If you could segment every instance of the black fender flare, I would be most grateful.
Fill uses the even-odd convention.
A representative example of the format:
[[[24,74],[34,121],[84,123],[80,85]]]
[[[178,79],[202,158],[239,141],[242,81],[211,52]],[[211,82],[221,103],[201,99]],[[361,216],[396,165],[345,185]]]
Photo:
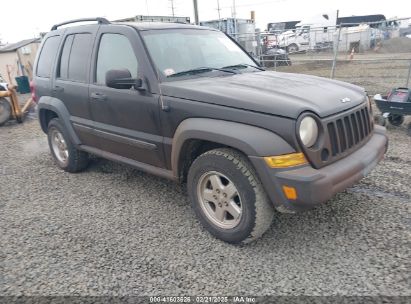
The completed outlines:
[[[68,133],[73,144],[76,145],[80,145],[81,143],[80,139],[78,138],[70,121],[70,115],[66,107],[62,101],[56,98],[48,96],[42,96],[38,103],[38,115],[41,127],[44,132],[47,133],[47,127],[45,117],[45,110],[49,110],[54,112],[62,122]]]
[[[171,159],[172,168],[174,176],[178,176],[179,168],[179,163],[181,150],[185,142],[192,139],[208,141],[232,147],[242,152],[246,155],[259,157],[292,153],[296,150],[288,144],[282,137],[268,130],[245,124],[228,121],[205,118],[189,118],[180,123],[173,137]]]

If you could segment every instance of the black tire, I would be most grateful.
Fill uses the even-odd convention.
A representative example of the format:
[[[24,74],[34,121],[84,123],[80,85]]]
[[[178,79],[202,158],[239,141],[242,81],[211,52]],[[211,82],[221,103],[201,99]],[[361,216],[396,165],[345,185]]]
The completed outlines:
[[[226,148],[222,148],[209,151],[201,155],[194,161],[189,170],[187,182],[188,193],[194,210],[203,226],[213,235],[217,238],[232,244],[247,243],[259,238],[271,225],[274,213],[274,209],[269,200],[252,166],[246,157],[240,153],[234,150]],[[228,229],[222,228],[213,223],[202,208],[198,192],[198,188],[201,183],[201,177],[210,172],[217,172],[222,174],[228,178],[235,186],[241,199],[241,216],[238,223],[235,227]]]
[[[7,99],[5,98],[0,98],[0,126],[4,124],[10,119],[11,115],[11,106]]]
[[[299,48],[298,49],[298,45],[293,43],[294,44],[289,45],[287,48],[287,53],[294,53],[298,52]]]
[[[23,116],[18,116],[20,117],[16,117],[16,121],[19,123],[23,123]]]
[[[380,114],[376,114],[374,117],[374,122],[379,125],[384,126],[386,126],[387,122],[386,118],[382,115]]]
[[[399,127],[404,121],[404,116],[402,115],[394,114],[390,114],[388,117],[388,121],[389,121],[391,125]]]
[[[66,130],[61,122],[58,118],[54,118],[49,122],[48,127],[48,141],[51,153],[56,163],[59,167],[65,171],[72,173],[78,172],[84,170],[88,166],[89,162],[89,156],[86,152],[78,150],[73,144],[70,140],[70,138]],[[68,154],[67,161],[65,162],[60,161],[56,154],[55,150],[53,149],[52,138],[52,134],[56,131],[60,133],[64,139],[67,148]]]
[[[411,138],[411,122],[410,122],[407,127],[407,132],[408,136],[410,136]]]

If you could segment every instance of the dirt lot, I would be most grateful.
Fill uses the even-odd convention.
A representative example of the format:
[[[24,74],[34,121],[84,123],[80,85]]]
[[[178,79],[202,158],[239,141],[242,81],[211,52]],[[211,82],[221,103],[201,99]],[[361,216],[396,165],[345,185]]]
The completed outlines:
[[[278,214],[270,230],[257,242],[241,247],[229,245],[215,239],[201,228],[191,209],[183,188],[171,182],[101,159],[94,159],[87,171],[77,174],[69,174],[57,169],[49,153],[45,135],[41,132],[37,121],[32,120],[20,125],[12,123],[0,128],[1,181],[0,222],[0,295],[248,295],[323,295],[388,296],[411,295],[410,201],[411,141],[402,129],[389,129],[390,147],[386,158],[371,174],[356,185],[314,210],[294,215]]]
[[[356,84],[365,88],[370,95],[382,94],[395,87],[405,86],[411,62],[411,53],[399,53],[383,54],[371,52],[354,55],[354,61],[350,61],[348,54],[339,54],[335,75],[335,79],[350,82]],[[302,54],[289,56],[292,62],[291,66],[278,67],[276,71],[283,72],[301,73],[325,77],[330,77],[333,54],[327,54],[319,53],[317,54]],[[323,61],[326,59],[331,59],[328,61]],[[379,60],[377,61],[369,61],[371,60]]]

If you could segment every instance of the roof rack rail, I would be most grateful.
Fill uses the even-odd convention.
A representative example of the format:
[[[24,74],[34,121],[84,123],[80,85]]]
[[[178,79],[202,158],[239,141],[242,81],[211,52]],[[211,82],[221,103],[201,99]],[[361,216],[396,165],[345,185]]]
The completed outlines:
[[[100,24],[110,24],[110,20],[109,22],[106,18],[98,17],[96,18],[88,18],[76,19],[72,20],[57,24],[52,26],[51,31],[56,30],[57,30],[58,27],[69,24],[74,23],[92,21],[97,21],[99,25]]]

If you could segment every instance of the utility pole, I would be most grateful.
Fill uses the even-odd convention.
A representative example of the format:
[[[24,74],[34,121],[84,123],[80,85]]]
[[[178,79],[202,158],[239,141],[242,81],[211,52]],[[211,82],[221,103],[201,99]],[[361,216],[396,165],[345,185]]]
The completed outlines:
[[[172,15],[174,18],[175,14],[174,0],[169,0],[171,4]]]
[[[217,0],[217,5],[218,17],[219,21],[221,18],[220,12],[221,10],[219,0]]]
[[[333,79],[334,79],[335,75],[335,71],[337,62],[338,54],[339,42],[340,44],[341,30],[342,24],[338,24],[339,10],[337,10],[336,15],[336,29],[338,29],[337,41],[336,42],[334,46],[334,55],[332,65],[331,73],[330,78]]]
[[[236,19],[236,2],[237,1],[233,0],[232,15],[233,18]]]
[[[195,23],[197,25],[199,25],[199,21],[198,8],[197,0],[193,0],[194,11]]]
[[[234,24],[234,36],[237,40],[237,26],[236,11],[236,2],[237,1],[233,0],[233,8],[232,12]]]

